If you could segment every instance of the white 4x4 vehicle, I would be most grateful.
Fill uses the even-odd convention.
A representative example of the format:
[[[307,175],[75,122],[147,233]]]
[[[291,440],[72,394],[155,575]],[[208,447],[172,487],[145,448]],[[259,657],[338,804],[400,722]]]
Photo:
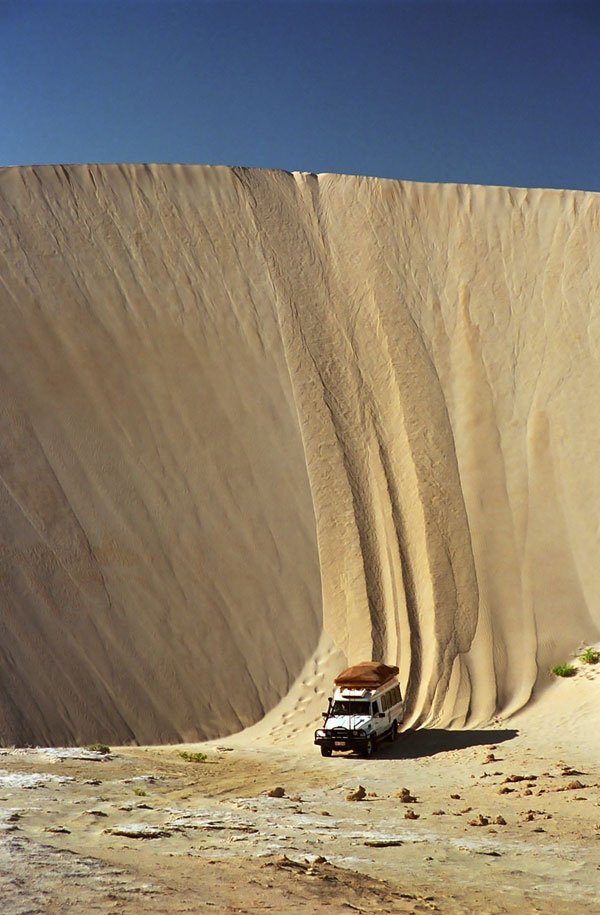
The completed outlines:
[[[323,726],[315,731],[314,743],[320,746],[322,755],[328,757],[336,750],[355,750],[367,756],[371,756],[379,740],[387,738],[395,741],[404,711],[400,687],[397,677],[398,668],[375,662],[365,662],[345,670],[335,679],[336,689],[333,697],[329,699],[329,708],[323,715]]]

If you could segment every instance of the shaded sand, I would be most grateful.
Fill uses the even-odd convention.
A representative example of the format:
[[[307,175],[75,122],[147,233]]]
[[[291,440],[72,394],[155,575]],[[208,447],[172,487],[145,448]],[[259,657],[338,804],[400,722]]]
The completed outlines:
[[[308,727],[336,669],[370,657],[399,664],[411,726],[478,725],[521,708],[548,683],[548,668],[600,636],[598,412],[599,380],[600,196],[589,193],[420,184],[359,178],[189,166],[68,166],[0,170],[0,743],[191,742],[231,733],[258,721],[281,700],[281,734]]]

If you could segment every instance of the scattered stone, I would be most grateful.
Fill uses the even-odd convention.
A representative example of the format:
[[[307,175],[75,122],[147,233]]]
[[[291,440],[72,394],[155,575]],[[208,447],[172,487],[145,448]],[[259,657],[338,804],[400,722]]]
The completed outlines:
[[[583,785],[577,778],[566,785],[565,790],[576,790],[583,789],[588,786]]]
[[[366,790],[362,785],[358,785],[357,788],[348,792],[346,796],[346,800],[351,801],[362,801],[366,796]]]
[[[436,816],[440,816],[445,815],[445,811],[443,809],[439,809],[432,812],[432,815]]]
[[[504,780],[503,784],[520,782],[524,781],[529,782],[538,780],[536,775],[522,775],[514,774],[506,777]]]
[[[273,798],[283,798],[285,795],[285,791],[283,787],[278,786],[272,788],[267,792],[267,796]]]
[[[533,832],[540,833],[544,833],[545,831],[546,830],[542,827],[537,827],[533,829]]]
[[[485,826],[489,826],[489,819],[481,814],[479,814],[477,818],[469,821],[468,825],[478,827]]]
[[[96,809],[86,810],[86,814],[98,817],[107,817],[108,815],[107,813],[101,810]]]
[[[523,793],[524,796],[531,796],[533,793],[531,789],[527,788]]]
[[[106,829],[105,832],[112,835],[130,838],[152,839],[169,837],[173,834],[171,830],[155,826],[143,824],[129,824]]]
[[[331,813],[328,811],[324,810],[320,812],[320,815],[323,816],[327,817],[331,816]]]
[[[377,793],[373,791],[369,791],[367,795],[369,797],[377,797]]]
[[[498,793],[502,795],[505,795],[510,793],[514,793],[515,789],[511,788],[508,787],[508,786],[504,786],[499,789]]]
[[[404,813],[404,818],[408,820],[414,820],[419,819],[420,815],[410,808]]]
[[[83,784],[86,785],[97,786],[101,784],[101,780],[97,779],[93,778],[95,779],[89,779],[84,781]]]
[[[531,812],[529,812],[524,815],[524,820],[527,821],[533,821],[535,815]]]
[[[496,757],[495,757],[494,753],[489,753],[486,757],[484,761],[484,764],[488,764],[497,761]]]
[[[507,823],[505,819],[500,815],[495,818],[494,823],[497,825],[503,826],[507,825]]]
[[[315,857],[315,858],[312,862],[313,866],[314,865],[318,865],[328,863],[328,859],[321,855],[319,855]]]
[[[413,796],[408,788],[402,788],[394,795],[403,803],[416,803],[417,800],[415,796]]]
[[[56,825],[58,826],[51,826],[45,827],[44,831],[49,833],[58,834],[70,834],[71,831],[65,827]]]
[[[365,846],[377,848],[394,847],[403,846],[403,841],[399,839],[378,840],[372,839],[374,840],[368,839],[363,842]]]
[[[450,797],[452,799],[457,800],[461,799],[461,796],[458,794],[451,794]]]

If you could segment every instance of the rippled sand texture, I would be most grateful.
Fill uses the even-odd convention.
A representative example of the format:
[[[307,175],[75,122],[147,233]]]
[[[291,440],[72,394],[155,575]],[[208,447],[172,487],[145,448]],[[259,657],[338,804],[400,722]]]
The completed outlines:
[[[2,742],[158,741],[212,737],[255,722],[286,693],[325,631],[351,663],[371,656],[400,664],[412,723],[476,723],[525,705],[539,676],[580,642],[600,636],[599,529],[600,375],[600,196],[586,193],[417,184],[382,180],[189,166],[71,166],[0,171],[0,738]]]

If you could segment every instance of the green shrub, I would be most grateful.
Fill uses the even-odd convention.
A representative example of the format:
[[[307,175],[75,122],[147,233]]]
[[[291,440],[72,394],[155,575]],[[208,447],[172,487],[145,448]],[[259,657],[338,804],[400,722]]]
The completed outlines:
[[[135,796],[141,797],[145,797],[147,796],[147,792],[143,789],[138,787],[136,787],[133,792]]]
[[[207,758],[207,754],[200,752],[196,752],[180,751],[179,756],[183,759],[189,762],[195,762],[197,763],[206,762]]]
[[[581,661],[587,664],[596,664],[600,662],[600,651],[589,647],[579,656]]]
[[[103,754],[109,754],[111,751],[110,747],[104,744],[100,743],[95,743],[85,747],[86,750]]]
[[[560,677],[566,678],[575,676],[577,672],[577,668],[571,664],[559,664],[552,668],[552,673]]]

